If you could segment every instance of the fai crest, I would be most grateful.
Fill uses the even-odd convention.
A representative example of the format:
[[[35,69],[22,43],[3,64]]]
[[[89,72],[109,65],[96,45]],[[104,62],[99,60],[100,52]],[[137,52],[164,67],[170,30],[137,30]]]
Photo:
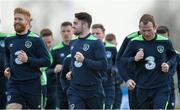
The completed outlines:
[[[160,45],[158,47],[157,45],[157,50],[159,53],[163,53],[164,51],[164,46]]]
[[[110,51],[106,51],[106,56],[107,58],[111,58],[112,54]]]
[[[30,41],[26,41],[25,43],[25,47],[28,48],[30,48],[32,46],[32,42]]]
[[[90,48],[89,44],[84,44],[83,47],[84,52],[85,51],[89,50],[89,46]]]

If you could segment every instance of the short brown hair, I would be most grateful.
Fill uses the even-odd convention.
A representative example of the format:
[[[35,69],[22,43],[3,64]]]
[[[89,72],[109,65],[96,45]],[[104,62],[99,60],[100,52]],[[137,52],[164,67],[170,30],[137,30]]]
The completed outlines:
[[[66,21],[62,23],[61,26],[61,27],[66,26],[72,26],[72,23],[68,21]]]
[[[144,14],[140,19],[139,23],[143,22],[144,25],[148,24],[148,22],[150,22],[154,25],[153,26],[157,25],[155,23],[154,17],[152,15],[148,14]]]
[[[164,34],[167,33],[169,37],[169,31],[168,27],[164,26],[159,26],[156,31],[156,33],[160,34]]]
[[[14,9],[14,15],[18,13],[21,14],[25,15],[29,20],[30,22],[32,20],[30,11],[24,8],[18,7]]]
[[[103,33],[105,32],[105,29],[103,25],[101,24],[94,24],[92,25],[92,29],[94,29],[98,28],[102,29]]]
[[[109,42],[114,41],[112,40],[116,40],[116,38],[114,34],[112,33],[110,33],[106,35],[105,40]]]
[[[92,22],[92,18],[90,14],[85,12],[78,12],[80,13],[75,13],[75,18],[76,18],[87,23],[88,24],[88,28],[90,28]]]
[[[53,36],[52,32],[49,28],[45,28],[41,30],[40,35],[41,37],[52,36]]]

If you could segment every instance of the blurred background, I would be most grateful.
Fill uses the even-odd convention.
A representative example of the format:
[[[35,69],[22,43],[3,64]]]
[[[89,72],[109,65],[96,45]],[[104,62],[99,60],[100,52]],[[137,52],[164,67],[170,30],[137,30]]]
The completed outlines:
[[[106,33],[113,33],[116,35],[118,42],[118,48],[119,48],[125,36],[133,32],[138,30],[138,23],[140,18],[144,13],[148,13],[154,15],[157,25],[164,25],[168,27],[170,31],[170,36],[174,46],[176,50],[180,51],[180,43],[178,43],[180,40],[180,36],[179,38],[180,33],[179,28],[180,30],[180,0],[0,0],[0,21],[1,19],[0,27],[0,31],[6,33],[14,33],[13,24],[13,12],[14,8],[19,7],[24,7],[30,10],[33,18],[32,25],[32,31],[39,33],[42,28],[49,28],[53,31],[55,39],[55,44],[61,40],[60,33],[60,26],[62,22],[67,21],[73,21],[74,13],[82,11],[87,12],[91,14],[93,19],[93,23],[102,23],[106,29]],[[175,80],[176,102],[177,108],[180,108],[180,95],[177,88],[177,78],[175,74]]]

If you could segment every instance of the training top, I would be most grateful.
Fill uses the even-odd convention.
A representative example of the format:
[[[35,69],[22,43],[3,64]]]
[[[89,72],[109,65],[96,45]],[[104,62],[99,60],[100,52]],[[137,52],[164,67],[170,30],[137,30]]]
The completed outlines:
[[[100,40],[95,37],[90,33],[84,38],[79,38],[75,40],[71,46],[71,64],[73,77],[71,81],[71,86],[78,86],[83,87],[81,86],[91,87],[96,85],[101,85],[102,82],[100,74],[106,72],[107,68],[107,62],[104,45],[103,44]],[[76,60],[74,57],[76,53],[77,52],[78,52],[82,53],[85,59],[84,60],[82,63],[77,61]]]
[[[17,81],[20,81],[31,80],[39,78],[41,74],[40,68],[43,67],[48,67],[50,64],[50,59],[47,48],[45,44],[41,38],[36,34],[30,31],[27,32],[27,33],[23,35],[15,34],[8,35],[8,36],[5,40],[5,54],[6,52],[5,59],[5,68],[9,67],[11,70],[11,75],[10,79]],[[27,62],[25,63],[23,63],[18,59],[18,55],[21,50],[22,50],[27,54],[28,58]]]
[[[141,34],[139,37],[134,37],[136,38],[131,39],[131,41],[128,45],[127,48],[122,56],[123,63],[126,62],[128,63],[122,65],[130,65],[133,63],[135,63],[135,71],[134,71],[137,87],[140,88],[148,89],[160,87],[167,85],[168,85],[168,79],[169,73],[166,73],[162,72],[161,67],[162,63],[167,62],[171,67],[176,59],[176,54],[171,42],[169,39],[163,36],[159,35],[155,35],[155,37],[153,40],[149,41],[145,40]],[[144,54],[144,58],[141,60],[137,62],[135,62],[135,56],[139,49],[143,49]]]

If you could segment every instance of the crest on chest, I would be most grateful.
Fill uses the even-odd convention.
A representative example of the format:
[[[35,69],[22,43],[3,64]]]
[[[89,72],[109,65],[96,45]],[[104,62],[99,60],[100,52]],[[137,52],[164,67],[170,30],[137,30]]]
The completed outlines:
[[[32,42],[30,41],[26,41],[25,43],[25,47],[28,48],[30,48],[32,46]]]
[[[159,53],[163,53],[164,51],[164,46],[162,45],[158,45],[157,48],[157,50]]]

